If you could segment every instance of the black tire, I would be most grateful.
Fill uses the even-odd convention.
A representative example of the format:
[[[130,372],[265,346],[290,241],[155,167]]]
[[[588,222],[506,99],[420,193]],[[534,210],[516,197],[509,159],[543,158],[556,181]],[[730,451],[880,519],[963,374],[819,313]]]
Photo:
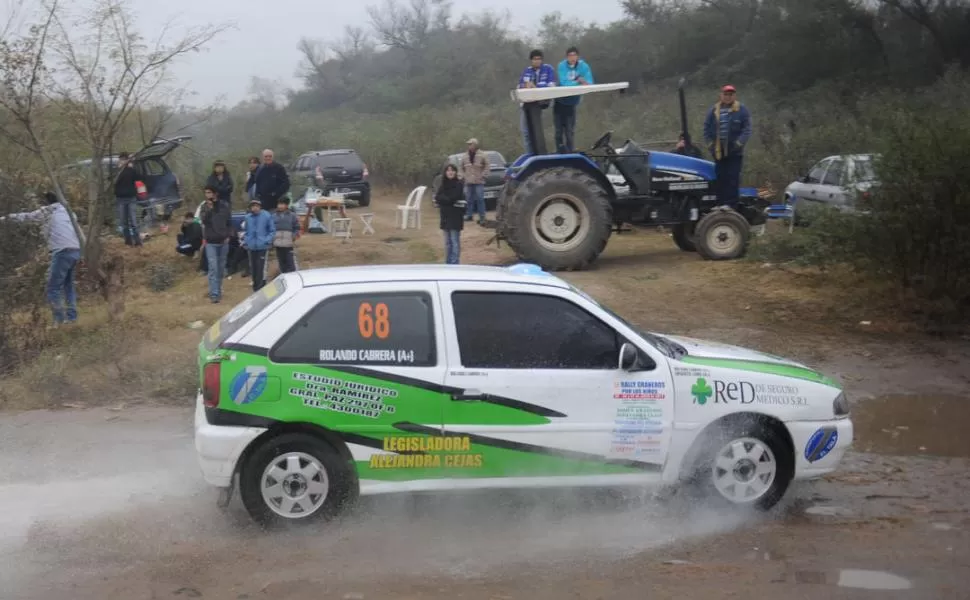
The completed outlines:
[[[358,201],[358,207],[369,207],[371,200],[371,189],[363,189]]]
[[[733,210],[724,208],[717,208],[702,217],[696,227],[695,242],[698,253],[707,260],[733,260],[741,257],[746,253],[750,238],[750,225],[740,214]]]
[[[328,443],[311,435],[300,433],[290,433],[269,439],[249,454],[241,466],[239,474],[240,493],[243,504],[254,521],[265,527],[300,526],[321,520],[331,520],[356,501],[358,489],[352,466]],[[284,457],[298,453],[313,458],[326,476],[327,485],[325,494],[313,494],[306,490],[300,497],[313,506],[301,517],[298,512],[290,512],[294,516],[287,517],[280,514],[264,499],[261,488],[265,470],[275,461],[282,461]],[[309,481],[303,480],[304,484],[322,481],[315,476]],[[282,501],[288,497],[281,495],[277,505],[282,511]],[[300,465],[311,464],[300,459]],[[321,495],[323,500],[315,504]]]
[[[687,252],[697,252],[695,241],[696,222],[676,224],[672,229],[672,235],[674,242],[680,250]]]
[[[787,438],[770,425],[752,418],[745,421],[738,421],[706,432],[689,455],[690,461],[685,467],[681,485],[691,500],[701,502],[719,508],[729,507],[736,510],[755,509],[759,511],[767,511],[774,507],[784,496],[794,476],[794,452]],[[724,452],[733,452],[727,448],[742,440],[742,448],[761,458],[756,465],[753,459],[744,465],[746,469],[774,463],[774,473],[772,477],[755,475],[750,471],[730,471],[717,467],[717,459]],[[770,482],[767,488],[757,495],[741,500],[727,496],[725,490],[731,490],[738,493],[743,491],[748,482],[740,481],[753,475],[764,483]],[[734,486],[727,485],[733,481]]]
[[[606,246],[612,231],[612,209],[607,191],[591,176],[578,169],[566,167],[558,167],[535,173],[518,187],[513,197],[504,197],[503,216],[504,228],[509,246],[514,250],[520,260],[540,265],[543,269],[555,271],[583,269],[596,260]],[[578,225],[573,238],[562,244],[563,250],[555,250],[555,241],[543,236],[536,224],[537,211],[548,209],[544,204],[556,198],[566,205],[565,209],[576,215]],[[589,218],[584,220],[583,211]],[[544,246],[542,239],[548,240]]]

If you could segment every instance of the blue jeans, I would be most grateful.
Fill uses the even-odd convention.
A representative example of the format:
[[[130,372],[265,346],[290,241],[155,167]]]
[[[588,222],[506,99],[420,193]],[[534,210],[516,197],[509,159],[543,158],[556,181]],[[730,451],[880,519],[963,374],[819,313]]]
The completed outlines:
[[[485,203],[484,198],[484,184],[465,184],[465,195],[467,203],[466,214],[466,220],[471,220],[477,208],[480,221],[484,221],[486,217]]]
[[[74,282],[75,270],[80,257],[80,249],[62,249],[52,253],[46,290],[47,299],[51,304],[54,322],[58,324],[65,322],[75,322],[77,318],[76,292]]]
[[[225,274],[228,252],[228,244],[223,243],[219,244],[215,244],[207,242],[205,248],[208,269],[207,273],[210,299],[216,300],[221,299],[222,291],[222,284]]]
[[[445,247],[445,260],[446,264],[459,264],[460,260],[460,240],[461,230],[443,230]]]
[[[531,147],[529,139],[526,118],[526,112],[524,108],[520,109],[520,128],[523,140],[523,143],[525,154],[533,154],[534,152]]]
[[[137,198],[134,197],[128,198],[117,197],[116,201],[118,216],[118,224],[122,230],[126,245],[140,246],[142,243],[137,222]]]
[[[576,112],[577,106],[556,103],[553,110],[554,118],[555,141],[558,153],[571,153],[575,151],[574,140],[574,135],[576,123]]]

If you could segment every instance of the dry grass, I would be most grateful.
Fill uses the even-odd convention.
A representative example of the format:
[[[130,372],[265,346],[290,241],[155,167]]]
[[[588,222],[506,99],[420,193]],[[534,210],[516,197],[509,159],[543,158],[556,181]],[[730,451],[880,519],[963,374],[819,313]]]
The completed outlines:
[[[829,347],[844,346],[861,319],[873,321],[873,329],[890,330],[896,328],[890,315],[879,308],[878,291],[860,289],[861,284],[841,274],[796,273],[743,261],[722,263],[704,262],[695,254],[679,252],[666,232],[645,229],[614,236],[597,265],[589,271],[561,274],[633,322],[656,331],[703,335],[809,360]],[[49,348],[38,360],[7,379],[0,388],[0,407],[12,410],[135,403],[187,404],[197,384],[196,348],[203,331],[188,328],[190,323],[201,320],[208,326],[251,292],[250,279],[237,277],[225,282],[224,304],[211,305],[206,298],[206,279],[195,271],[198,259],[186,259],[174,253],[175,231],[155,237],[139,252],[112,241],[112,251],[125,253],[127,277],[126,317],[119,323],[110,323],[100,298],[89,296],[82,301],[78,326],[53,332]],[[361,236],[360,209],[351,210],[355,236],[349,243],[324,235],[307,235],[298,246],[300,269],[361,264],[394,264],[444,261],[437,212],[426,204],[420,230],[395,228],[396,208],[406,194],[375,195],[373,204],[375,235]],[[463,234],[463,263],[505,265],[516,261],[507,246],[484,245],[494,232],[470,223]],[[160,263],[173,265],[179,275],[175,286],[163,292],[151,292],[147,266]]]

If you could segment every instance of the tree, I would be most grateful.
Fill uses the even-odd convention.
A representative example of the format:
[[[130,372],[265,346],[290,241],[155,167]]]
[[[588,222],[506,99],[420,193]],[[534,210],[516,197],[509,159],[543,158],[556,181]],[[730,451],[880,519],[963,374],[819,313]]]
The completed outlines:
[[[171,21],[163,27],[156,41],[148,43],[137,33],[127,4],[118,0],[92,0],[70,12],[57,0],[45,0],[42,4],[44,15],[21,35],[6,35],[0,44],[0,134],[30,151],[40,159],[60,201],[66,203],[59,177],[51,157],[50,140],[45,139],[43,124],[46,113],[57,113],[67,117],[71,127],[86,147],[91,163],[87,203],[87,236],[75,222],[82,242],[85,261],[97,276],[103,292],[108,297],[110,275],[103,272],[100,232],[104,219],[105,158],[111,155],[124,128],[131,125],[129,120],[165,92],[171,64],[184,55],[197,51],[228,26],[192,28],[179,35],[173,33]],[[148,130],[140,123],[143,136]],[[165,122],[161,117],[154,127]]]

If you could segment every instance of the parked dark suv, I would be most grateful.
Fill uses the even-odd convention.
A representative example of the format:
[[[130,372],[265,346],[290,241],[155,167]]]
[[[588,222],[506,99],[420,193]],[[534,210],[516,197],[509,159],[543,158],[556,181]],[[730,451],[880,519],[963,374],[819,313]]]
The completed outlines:
[[[490,171],[486,179],[484,191],[486,210],[495,211],[500,191],[505,184],[504,177],[507,164],[503,155],[496,151],[484,151],[490,163]],[[432,181],[432,197],[439,187],[443,171],[447,164],[451,164],[460,170],[460,160],[464,153],[457,153],[449,156],[434,175]]]
[[[348,200],[355,201],[361,207],[369,206],[371,193],[368,168],[355,150],[346,149],[307,152],[299,156],[290,167],[291,193],[294,200],[302,197],[315,175],[316,169],[319,165],[325,179],[324,194],[333,191],[344,194]]]
[[[147,196],[136,201],[141,210],[138,215],[142,222],[151,225],[158,218],[168,219],[182,204],[182,190],[180,180],[165,161],[165,156],[191,138],[191,136],[180,136],[168,140],[159,138],[132,155],[132,162],[139,179],[146,185]],[[84,179],[90,175],[91,160],[87,159],[66,166],[61,169],[68,178],[74,176]],[[105,177],[112,181],[117,173],[119,162],[118,155],[103,158],[103,164],[107,167],[104,171]]]

